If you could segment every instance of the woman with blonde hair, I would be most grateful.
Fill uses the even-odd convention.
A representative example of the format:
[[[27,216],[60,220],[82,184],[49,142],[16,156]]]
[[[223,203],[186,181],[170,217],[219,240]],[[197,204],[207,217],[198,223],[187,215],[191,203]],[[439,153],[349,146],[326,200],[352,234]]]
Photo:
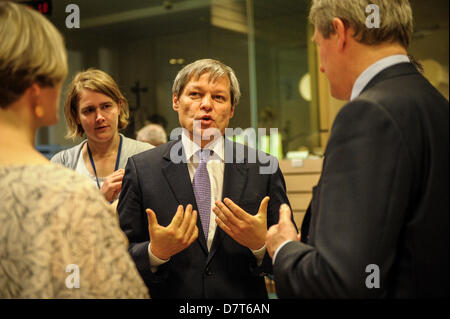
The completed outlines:
[[[95,69],[89,69],[77,74],[70,85],[64,106],[65,116],[68,128],[67,138],[81,137],[85,135],[86,139],[79,144],[67,150],[61,151],[52,158],[52,162],[59,163],[88,177],[99,189],[106,200],[117,205],[117,199],[121,189],[125,166],[129,157],[140,152],[153,148],[153,145],[128,138],[119,133],[119,129],[124,129],[128,125],[129,111],[128,103],[113,78],[103,71]]]
[[[67,59],[62,36],[50,22],[39,13],[22,5],[9,2],[0,2],[0,137],[0,298],[148,298],[148,292],[128,252],[128,241],[121,231],[114,211],[91,183],[71,170],[52,164],[33,147],[37,128],[55,124],[58,120],[59,99],[62,83],[67,74]]]

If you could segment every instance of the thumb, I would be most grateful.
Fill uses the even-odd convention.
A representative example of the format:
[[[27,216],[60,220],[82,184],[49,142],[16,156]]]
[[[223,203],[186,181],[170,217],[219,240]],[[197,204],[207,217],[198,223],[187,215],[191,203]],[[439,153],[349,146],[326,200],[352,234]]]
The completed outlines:
[[[288,205],[287,204],[283,204],[280,206],[279,213],[279,223],[282,222],[291,222],[291,211]]]
[[[146,211],[148,219],[149,229],[151,229],[158,225],[157,217],[156,216],[155,212],[151,209],[146,209]]]
[[[270,198],[271,197],[267,196],[266,197],[265,196],[261,202],[258,212],[258,215],[260,215],[264,218],[267,219],[267,211],[268,205]]]

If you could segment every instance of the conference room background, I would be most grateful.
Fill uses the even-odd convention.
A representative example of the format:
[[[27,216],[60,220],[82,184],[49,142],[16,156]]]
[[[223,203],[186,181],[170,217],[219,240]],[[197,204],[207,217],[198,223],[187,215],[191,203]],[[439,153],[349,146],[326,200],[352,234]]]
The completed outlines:
[[[240,81],[242,97],[229,127],[236,128],[268,128],[277,128],[281,144],[280,151],[275,154],[280,158],[322,156],[334,117],[344,103],[336,100],[330,96],[326,78],[318,70],[317,50],[311,40],[314,31],[307,19],[310,4],[310,0],[124,0],[55,0],[49,1],[34,1],[64,35],[68,52],[69,73],[63,88],[63,92],[75,74],[90,67],[99,68],[109,73],[117,82],[130,103],[131,123],[123,133],[133,139],[137,130],[142,127],[149,116],[157,114],[167,119],[167,133],[179,126],[177,114],[172,110],[171,87],[177,72],[184,66],[200,58],[212,58],[220,60],[234,69]],[[409,52],[424,64],[425,75],[448,100],[449,94],[448,72],[449,58],[449,25],[447,0],[411,0],[415,22],[414,33]],[[63,110],[64,92],[60,104],[60,122],[56,125],[39,129],[36,139],[37,148],[48,155],[76,144],[81,140],[65,139],[66,129]],[[77,5],[79,17],[79,27],[70,24],[70,14],[74,11],[69,4]]]

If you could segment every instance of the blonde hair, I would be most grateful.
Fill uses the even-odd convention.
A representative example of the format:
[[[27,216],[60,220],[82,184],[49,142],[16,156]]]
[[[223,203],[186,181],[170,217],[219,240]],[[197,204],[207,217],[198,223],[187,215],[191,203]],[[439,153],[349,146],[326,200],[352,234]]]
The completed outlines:
[[[330,35],[335,33],[332,21],[335,17],[342,20],[346,26],[350,26],[354,31],[354,38],[361,43],[369,45],[379,44],[385,42],[398,42],[407,50],[412,36],[413,28],[413,21],[412,10],[408,0],[313,0],[309,18],[311,22],[318,30],[324,38],[329,38]],[[380,21],[380,28],[368,28],[366,25],[366,7],[370,4],[377,5],[379,9]]]
[[[84,88],[96,92],[101,93],[109,97],[121,107],[118,124],[118,129],[122,129],[126,128],[129,122],[129,107],[128,102],[121,92],[118,86],[112,77],[103,71],[91,68],[87,70],[77,73],[70,85],[68,89],[64,107],[65,117],[68,128],[66,138],[71,138],[73,139],[78,136],[83,136],[84,130],[81,125],[77,123],[78,117],[78,106],[81,92]]]
[[[0,2],[0,107],[4,108],[19,99],[26,89],[35,83],[41,86],[54,86],[65,79],[68,71],[67,58],[63,37],[55,27],[40,13],[23,5],[10,2]]]
[[[187,65],[179,71],[174,81],[172,89],[172,94],[177,95],[178,99],[186,85],[194,76],[197,80],[202,74],[209,72],[210,74],[209,80],[216,80],[226,75],[230,81],[230,93],[232,104],[232,106],[236,106],[239,102],[241,94],[238,80],[232,68],[219,61],[211,59],[201,59]]]

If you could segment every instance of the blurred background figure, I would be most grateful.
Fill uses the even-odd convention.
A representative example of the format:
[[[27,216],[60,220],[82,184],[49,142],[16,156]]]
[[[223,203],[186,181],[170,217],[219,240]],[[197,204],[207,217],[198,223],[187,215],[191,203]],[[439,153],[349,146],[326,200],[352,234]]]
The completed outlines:
[[[56,124],[58,120],[59,100],[62,84],[67,74],[67,57],[62,36],[49,21],[39,13],[24,6],[9,2],[0,2],[0,211],[0,298],[148,298],[148,292],[127,250],[128,241],[120,229],[114,212],[92,184],[78,174],[61,166],[53,165],[34,148],[34,141],[38,128]]]
[[[166,118],[165,117],[155,113],[147,117],[145,124],[157,124],[161,125],[164,129],[165,130],[167,130],[168,123]]]
[[[161,125],[155,124],[148,124],[140,129],[136,134],[136,139],[139,141],[149,143],[155,146],[157,146],[163,144],[167,142],[167,135],[164,129]]]

